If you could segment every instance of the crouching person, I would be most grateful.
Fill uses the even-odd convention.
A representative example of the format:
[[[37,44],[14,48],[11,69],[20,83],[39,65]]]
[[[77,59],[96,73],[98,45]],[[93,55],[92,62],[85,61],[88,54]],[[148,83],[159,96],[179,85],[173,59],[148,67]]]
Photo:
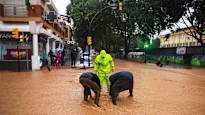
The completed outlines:
[[[121,72],[119,72],[114,74],[109,77],[111,78],[109,78],[111,83],[110,90],[110,94],[112,99],[112,103],[115,105],[116,105],[116,101],[118,96],[120,92],[127,90],[129,90],[130,96],[133,96],[132,92],[133,90],[133,77],[132,73],[125,71]]]
[[[84,100],[87,101],[88,101],[88,98],[89,94],[92,99],[91,90],[92,89],[95,94],[95,103],[98,107],[99,106],[100,90],[100,81],[97,75],[93,73],[89,72],[86,73],[84,73],[80,76],[79,80],[82,85],[84,88]]]

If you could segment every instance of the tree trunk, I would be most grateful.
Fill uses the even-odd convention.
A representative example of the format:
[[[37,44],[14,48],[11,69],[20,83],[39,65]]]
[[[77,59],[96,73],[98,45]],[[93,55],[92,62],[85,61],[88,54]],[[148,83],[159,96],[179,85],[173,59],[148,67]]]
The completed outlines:
[[[127,41],[127,34],[126,36],[127,33],[126,24],[125,22],[124,31],[124,50],[125,54],[124,55],[124,59],[127,59],[128,52]]]
[[[127,59],[128,51],[127,43],[127,39],[125,37],[124,44],[124,50],[125,54],[124,55],[124,59]]]

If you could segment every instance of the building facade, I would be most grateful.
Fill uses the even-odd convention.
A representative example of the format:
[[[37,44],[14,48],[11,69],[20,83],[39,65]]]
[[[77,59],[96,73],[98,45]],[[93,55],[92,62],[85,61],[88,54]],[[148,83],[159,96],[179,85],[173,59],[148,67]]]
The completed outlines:
[[[0,69],[10,67],[16,68],[17,56],[16,54],[17,50],[17,40],[12,37],[12,32],[14,29],[18,29],[21,37],[27,39],[19,44],[19,53],[21,65],[24,66],[26,62],[29,63],[32,70],[36,70],[40,69],[40,59],[47,58],[49,50],[55,52],[63,47],[64,40],[68,40],[68,35],[69,29],[64,23],[56,21],[57,22],[51,23],[46,20],[45,16],[51,11],[58,13],[58,11],[55,6],[52,0],[30,0],[32,8],[31,10],[27,10],[25,3],[25,0],[0,0],[0,61],[1,67]],[[8,66],[3,67],[3,64]]]
[[[197,40],[191,36],[187,35],[184,31],[188,32],[187,33],[191,32],[187,29],[183,29],[185,30],[181,30],[170,33],[165,35],[161,35],[160,38],[160,47],[163,48],[179,47],[183,47],[188,46],[186,47],[193,46],[197,46],[201,45],[197,42]],[[203,36],[203,40],[205,41],[205,36]]]

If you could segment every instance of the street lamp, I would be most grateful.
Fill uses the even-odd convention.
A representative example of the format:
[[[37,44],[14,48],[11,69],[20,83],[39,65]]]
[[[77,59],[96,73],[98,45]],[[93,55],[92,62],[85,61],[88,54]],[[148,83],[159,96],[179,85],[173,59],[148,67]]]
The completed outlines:
[[[118,4],[115,3],[114,0],[111,0],[110,3],[107,4],[109,5],[101,9],[94,15],[89,24],[88,33],[87,39],[88,51],[89,58],[88,59],[88,64],[90,68],[90,53],[92,41],[91,32],[92,23],[94,20],[100,13],[109,8],[111,8],[115,11],[117,8],[117,6],[119,10],[122,11],[123,9],[123,4],[122,0],[120,0]],[[126,23],[127,18],[127,14],[125,14],[125,18],[122,20],[125,20]],[[126,35],[125,36],[126,38]]]
[[[91,48],[92,42],[91,30],[92,24],[95,18],[102,12],[107,9],[111,7],[112,9],[112,7],[116,7],[117,6],[113,4],[108,6],[107,6],[103,8],[96,13],[91,20],[89,24],[88,33],[87,39],[88,51],[88,65],[90,68],[90,60],[91,62],[90,58],[90,54],[91,50],[90,52]]]
[[[124,40],[124,47],[125,53],[124,58],[126,58],[127,52],[127,46],[128,48],[127,43],[127,35],[128,37],[127,28],[127,22],[128,18],[127,13],[121,13],[121,19],[124,24],[124,35],[125,39]]]

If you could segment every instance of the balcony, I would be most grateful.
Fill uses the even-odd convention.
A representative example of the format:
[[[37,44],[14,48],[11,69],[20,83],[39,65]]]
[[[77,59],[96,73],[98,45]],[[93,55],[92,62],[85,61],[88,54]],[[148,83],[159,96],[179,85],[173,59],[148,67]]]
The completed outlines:
[[[52,0],[49,0],[49,2],[46,2],[46,4],[50,10],[51,11],[56,11],[54,12],[58,13],[58,11],[55,5]]]
[[[40,5],[32,5],[32,10],[28,11],[27,10],[25,5],[20,5],[4,4],[0,6],[0,20],[4,22],[11,23],[15,22],[20,23],[28,23],[30,21],[35,21],[39,23],[43,23],[43,27],[51,29],[62,38],[66,37],[65,28],[62,28],[59,24],[55,23],[50,23],[46,20],[43,18],[42,18],[44,14],[44,10],[42,6]]]
[[[4,16],[11,16],[26,17],[27,15],[27,10],[25,5],[18,5],[7,4],[3,5],[3,12]]]

